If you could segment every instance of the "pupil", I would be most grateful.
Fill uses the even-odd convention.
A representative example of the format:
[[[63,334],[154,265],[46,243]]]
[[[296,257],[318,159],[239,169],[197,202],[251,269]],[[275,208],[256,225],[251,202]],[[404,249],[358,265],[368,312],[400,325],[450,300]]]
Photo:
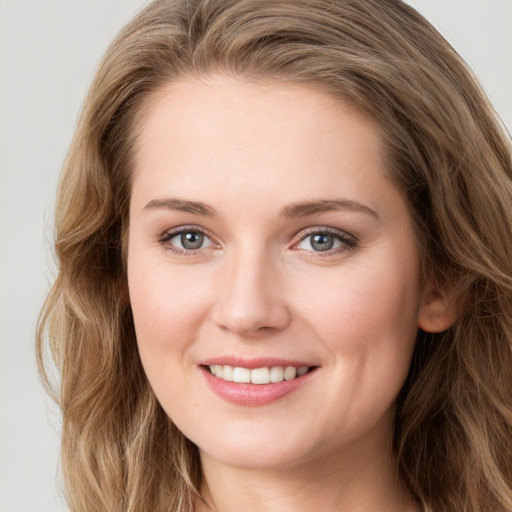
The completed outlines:
[[[312,242],[311,244],[313,248],[318,251],[325,251],[330,249],[333,247],[334,241],[332,236],[324,234],[317,234],[312,237]]]
[[[204,239],[204,234],[197,232],[186,232],[181,235],[181,242],[182,246],[186,249],[197,249],[201,247],[203,243]]]

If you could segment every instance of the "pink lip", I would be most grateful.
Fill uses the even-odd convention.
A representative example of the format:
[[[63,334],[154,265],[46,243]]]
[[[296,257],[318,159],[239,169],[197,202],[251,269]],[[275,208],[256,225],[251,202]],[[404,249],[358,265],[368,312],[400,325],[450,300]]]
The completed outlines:
[[[271,383],[262,385],[256,384],[238,383],[225,381],[212,375],[206,366],[215,364],[237,366],[241,366],[253,369],[268,366],[313,366],[306,363],[282,360],[256,359],[242,361],[242,360],[234,358],[214,358],[201,363],[200,370],[208,385],[211,390],[224,400],[238,405],[249,406],[261,406],[269,404],[299,389],[313,378],[316,373],[316,369],[302,376],[289,381],[284,381],[277,383]]]

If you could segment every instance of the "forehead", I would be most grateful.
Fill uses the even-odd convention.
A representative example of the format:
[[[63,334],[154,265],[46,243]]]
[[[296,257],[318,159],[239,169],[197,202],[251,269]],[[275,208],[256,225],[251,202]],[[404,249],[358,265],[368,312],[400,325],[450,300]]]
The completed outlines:
[[[186,135],[189,130],[201,135],[236,137],[236,143],[245,143],[244,136],[250,138],[251,145],[256,145],[260,141],[267,144],[271,141],[276,142],[275,135],[279,135],[280,143],[299,135],[304,136],[308,134],[323,137],[335,128],[345,127],[344,137],[362,135],[357,129],[362,128],[370,145],[380,146],[381,140],[379,127],[366,116],[340,98],[319,89],[311,85],[269,80],[250,80],[235,76],[216,75],[207,77],[188,76],[168,84],[153,93],[144,104],[137,126],[139,146],[148,140],[143,134],[155,135],[154,129],[160,130],[165,123],[169,130],[173,127],[179,127],[180,132]],[[235,128],[235,134],[229,132],[229,128]]]
[[[337,98],[308,86],[277,82],[253,82],[226,76],[203,78],[187,78],[167,85],[152,96],[142,112],[137,132],[134,189],[142,189],[145,195],[156,194],[159,188],[168,193],[177,191],[187,196],[204,196],[205,201],[214,195],[220,199],[241,195],[252,196],[258,193],[267,200],[275,197],[295,201],[342,192],[346,195],[374,192],[375,200],[379,197],[379,180],[385,180],[382,140],[379,128],[370,120]]]

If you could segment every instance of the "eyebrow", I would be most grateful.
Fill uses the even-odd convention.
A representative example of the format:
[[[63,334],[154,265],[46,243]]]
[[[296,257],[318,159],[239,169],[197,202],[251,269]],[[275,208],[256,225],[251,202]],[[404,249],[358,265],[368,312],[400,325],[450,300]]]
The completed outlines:
[[[197,215],[211,217],[216,216],[216,211],[211,207],[202,202],[192,201],[174,198],[161,198],[149,201],[144,208],[149,210],[156,209],[167,209],[186,212]]]
[[[377,219],[379,219],[377,212],[365,205],[355,201],[346,199],[327,199],[323,200],[319,200],[292,204],[284,208],[281,215],[285,217],[304,217],[332,211],[349,210],[369,214]]]
[[[379,215],[372,209],[365,205],[355,201],[346,199],[325,199],[312,201],[295,203],[285,207],[280,214],[282,217],[291,218],[305,217],[322,213],[334,211],[347,210],[356,211],[368,214],[378,219]],[[167,209],[185,212],[201,216],[213,217],[217,215],[215,209],[205,203],[169,197],[154,199],[147,203],[144,210],[163,209]]]

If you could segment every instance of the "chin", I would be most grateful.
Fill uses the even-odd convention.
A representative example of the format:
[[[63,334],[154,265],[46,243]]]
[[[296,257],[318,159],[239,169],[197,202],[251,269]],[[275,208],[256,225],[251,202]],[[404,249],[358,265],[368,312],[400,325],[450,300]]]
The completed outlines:
[[[288,468],[297,465],[308,459],[297,449],[288,449],[276,443],[270,444],[267,440],[267,445],[263,448],[256,446],[252,446],[248,443],[242,446],[235,444],[229,448],[224,446],[214,448],[210,451],[204,451],[200,449],[201,458],[204,462],[204,457],[214,460],[218,463],[238,469],[251,470],[278,470]]]
[[[263,430],[257,431],[253,428],[251,432],[235,433],[224,430],[222,436],[217,435],[211,436],[205,443],[200,439],[196,443],[199,448],[202,460],[206,458],[228,466],[249,470],[282,469],[295,465],[309,458],[309,453],[313,453],[315,450],[307,448],[313,441],[310,435],[305,438],[308,442],[298,436],[283,435],[280,431],[273,435]]]

